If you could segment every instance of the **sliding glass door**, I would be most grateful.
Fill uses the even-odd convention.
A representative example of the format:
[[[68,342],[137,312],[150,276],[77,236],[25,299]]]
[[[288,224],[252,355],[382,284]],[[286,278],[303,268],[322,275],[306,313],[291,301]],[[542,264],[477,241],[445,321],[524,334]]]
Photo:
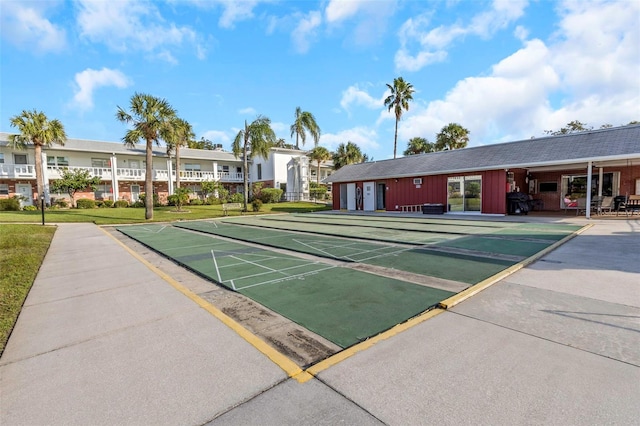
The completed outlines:
[[[448,211],[453,212],[481,212],[482,198],[482,180],[481,176],[457,176],[448,178]]]

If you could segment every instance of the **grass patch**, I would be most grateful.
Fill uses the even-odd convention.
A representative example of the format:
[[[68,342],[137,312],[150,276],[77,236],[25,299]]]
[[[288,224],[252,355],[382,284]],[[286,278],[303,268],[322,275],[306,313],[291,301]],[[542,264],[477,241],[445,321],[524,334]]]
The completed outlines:
[[[67,223],[88,222],[103,225],[138,223],[147,223],[144,208],[105,208],[87,209],[45,210],[45,223]],[[180,220],[191,220],[215,218],[223,216],[222,205],[188,205],[183,208],[189,212],[176,212],[174,207],[160,207],[154,208],[154,218],[151,222],[170,222]],[[251,205],[246,215],[287,212],[300,213],[330,210],[331,206],[309,202],[285,202],[273,204],[263,204],[260,212],[251,212]],[[0,223],[42,223],[41,211],[23,211],[19,212],[3,211],[0,214]],[[240,211],[232,211],[230,215],[240,215]]]
[[[16,225],[0,225],[0,268],[3,272],[0,276],[0,356],[3,352],[7,341],[47,251],[56,229],[55,227],[46,226],[14,224]]]

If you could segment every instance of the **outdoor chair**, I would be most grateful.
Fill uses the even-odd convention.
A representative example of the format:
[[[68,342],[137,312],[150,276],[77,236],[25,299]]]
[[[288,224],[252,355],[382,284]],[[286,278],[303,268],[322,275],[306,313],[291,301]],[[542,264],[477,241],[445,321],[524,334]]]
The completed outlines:
[[[602,200],[598,210],[598,214],[611,213],[614,207],[614,199],[613,197],[605,196]]]
[[[575,201],[577,201],[576,210],[576,216],[580,215],[581,213],[585,213],[586,215],[586,208],[587,210],[586,203],[586,198],[579,198]]]

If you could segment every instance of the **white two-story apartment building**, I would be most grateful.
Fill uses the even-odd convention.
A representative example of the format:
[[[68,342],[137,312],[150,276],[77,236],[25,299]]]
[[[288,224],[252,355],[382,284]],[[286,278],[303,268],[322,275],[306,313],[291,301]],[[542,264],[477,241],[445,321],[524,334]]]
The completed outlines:
[[[49,183],[60,178],[62,169],[88,169],[92,176],[100,176],[101,182],[95,192],[78,193],[76,198],[87,198],[99,200],[124,200],[135,202],[144,190],[146,168],[144,143],[130,149],[120,142],[110,142],[75,139],[68,139],[64,146],[56,145],[43,149],[42,160],[46,203],[50,204],[52,198],[68,198],[67,194],[52,194],[49,190]],[[242,192],[244,172],[242,158],[236,158],[232,153],[221,150],[205,150],[180,148],[180,171],[176,170],[175,157],[167,154],[164,147],[156,146],[153,153],[153,174],[154,190],[163,204],[168,196],[174,192],[176,174],[179,173],[181,186],[190,188],[194,193],[201,193],[201,183],[205,181],[219,182],[231,193]],[[309,180],[316,181],[316,167],[312,166],[303,151],[273,148],[268,159],[251,159],[250,164],[249,182],[264,182],[266,187],[282,188],[288,200],[309,199]],[[36,193],[35,152],[33,147],[23,150],[12,148],[9,142],[9,133],[0,133],[0,199],[16,195],[23,196],[23,205],[30,205],[41,195]],[[330,163],[322,169],[325,176],[329,174]]]

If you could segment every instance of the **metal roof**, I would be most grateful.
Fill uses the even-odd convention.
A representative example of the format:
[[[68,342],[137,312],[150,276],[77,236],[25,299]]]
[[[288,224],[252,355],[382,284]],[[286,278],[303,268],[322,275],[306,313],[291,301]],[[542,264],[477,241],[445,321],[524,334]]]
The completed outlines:
[[[567,164],[577,164],[589,161],[602,161],[640,159],[640,125],[630,125],[614,128],[602,129],[557,136],[551,136],[498,144],[409,156],[396,159],[369,162],[344,166],[325,179],[324,182],[351,182],[378,179],[419,176],[515,168],[530,168]]]
[[[145,155],[145,143],[140,143],[134,148],[129,148],[121,142],[111,142],[76,139],[68,138],[64,146],[58,145],[53,145],[46,150],[85,152],[127,155]],[[231,162],[241,162],[242,158],[236,158],[232,153],[223,151],[180,148],[180,155],[182,159],[194,159]],[[165,146],[153,146],[153,155],[156,157],[167,157]],[[8,142],[10,133],[0,132],[0,146],[8,146]]]

